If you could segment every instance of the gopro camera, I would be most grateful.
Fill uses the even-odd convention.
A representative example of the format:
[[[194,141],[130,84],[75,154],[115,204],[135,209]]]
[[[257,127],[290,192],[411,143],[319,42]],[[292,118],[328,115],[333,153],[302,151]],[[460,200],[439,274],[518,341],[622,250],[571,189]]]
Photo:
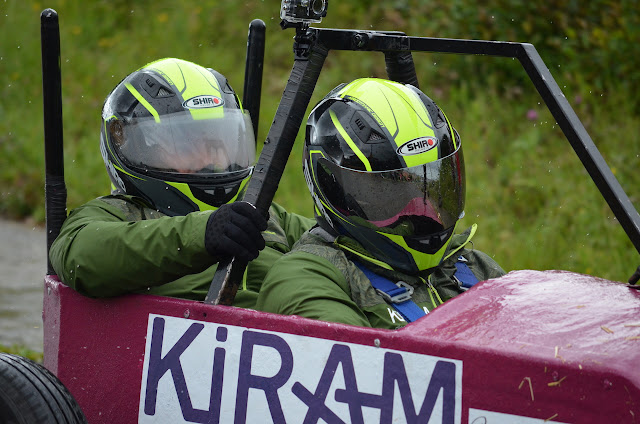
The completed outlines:
[[[327,14],[328,0],[282,0],[280,16],[282,20],[291,23],[319,23],[322,19]]]

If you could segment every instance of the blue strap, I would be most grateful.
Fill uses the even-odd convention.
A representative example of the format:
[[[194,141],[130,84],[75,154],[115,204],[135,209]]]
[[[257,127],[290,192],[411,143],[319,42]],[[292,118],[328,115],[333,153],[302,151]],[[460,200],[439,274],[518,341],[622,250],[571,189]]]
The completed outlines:
[[[463,288],[467,289],[479,282],[477,278],[473,273],[467,264],[467,260],[463,257],[459,256],[457,261],[455,264],[456,268],[456,272],[454,275],[460,282]]]
[[[393,283],[392,281],[375,273],[360,263],[354,260],[354,264],[359,267],[370,281],[372,285],[385,300],[393,306],[396,311],[400,313],[407,323],[412,322],[425,315],[425,311],[414,302],[411,298],[411,292],[404,287]]]

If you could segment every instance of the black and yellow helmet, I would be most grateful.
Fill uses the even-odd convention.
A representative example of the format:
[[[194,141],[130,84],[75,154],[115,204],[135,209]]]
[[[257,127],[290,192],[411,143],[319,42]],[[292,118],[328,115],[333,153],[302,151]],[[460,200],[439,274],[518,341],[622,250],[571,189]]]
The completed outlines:
[[[318,222],[326,229],[355,239],[376,259],[397,270],[413,274],[433,268],[440,263],[457,222],[463,215],[465,196],[465,171],[460,139],[441,109],[427,96],[415,87],[386,80],[367,78],[338,86],[316,105],[308,118],[303,163],[305,177],[315,203]]]
[[[148,64],[126,77],[107,97],[102,110],[101,152],[112,183],[112,192],[142,197],[156,209],[168,215],[184,215],[192,211],[214,209],[236,199],[251,175],[255,154],[256,143],[250,118],[224,76],[215,71],[184,60],[166,58]]]

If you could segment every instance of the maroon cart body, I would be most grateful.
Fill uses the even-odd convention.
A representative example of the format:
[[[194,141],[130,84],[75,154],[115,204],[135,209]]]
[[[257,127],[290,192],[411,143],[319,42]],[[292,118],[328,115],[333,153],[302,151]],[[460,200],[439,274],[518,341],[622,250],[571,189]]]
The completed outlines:
[[[318,422],[319,418],[329,422],[510,423],[560,422],[565,423],[640,423],[640,291],[620,283],[564,271],[516,271],[498,279],[485,281],[400,330],[371,329],[157,296],[132,295],[111,299],[88,299],[50,277],[46,277],[44,300],[44,365],[54,372],[77,399],[90,423],[171,422]]]

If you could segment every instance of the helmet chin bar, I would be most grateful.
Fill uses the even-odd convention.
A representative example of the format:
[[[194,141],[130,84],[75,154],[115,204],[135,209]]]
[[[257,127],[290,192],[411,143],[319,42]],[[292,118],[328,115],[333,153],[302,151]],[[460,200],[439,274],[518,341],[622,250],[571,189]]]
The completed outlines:
[[[389,265],[395,270],[412,275],[427,271],[437,266],[441,261],[451,236],[446,239],[440,249],[432,254],[421,252],[408,246],[404,237],[396,235],[383,233],[361,226],[351,226],[348,231],[345,230],[348,236],[352,237],[358,242],[372,255],[377,259]]]
[[[146,179],[132,179],[128,180],[126,190],[127,194],[137,196],[142,198],[154,208],[160,212],[170,216],[175,216],[184,215],[201,209],[200,207],[182,191],[177,188],[163,181],[150,178]]]
[[[422,237],[404,237],[407,246],[415,250],[428,254],[434,254],[442,248],[452,236],[455,226],[455,225],[449,228],[439,232]]]
[[[208,187],[204,186],[200,187],[194,184],[190,185],[189,186],[194,197],[199,200],[216,208],[218,208],[224,204],[231,202],[237,196],[242,183],[241,181],[231,185],[219,186],[210,186]]]

